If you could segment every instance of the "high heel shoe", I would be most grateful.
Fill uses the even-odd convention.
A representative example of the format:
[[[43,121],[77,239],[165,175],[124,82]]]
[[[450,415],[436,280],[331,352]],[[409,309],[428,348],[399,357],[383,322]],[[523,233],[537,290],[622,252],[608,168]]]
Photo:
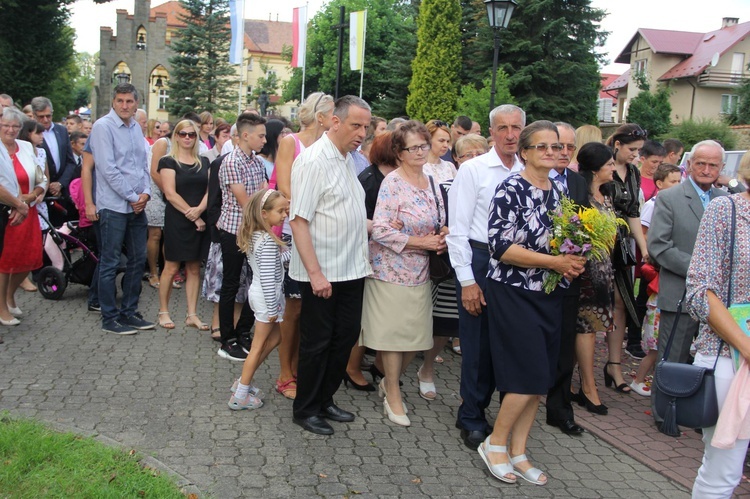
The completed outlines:
[[[4,326],[14,326],[18,325],[22,322],[21,321],[15,317],[7,321],[1,318],[0,319],[0,323]]]
[[[350,386],[356,390],[368,392],[372,392],[376,390],[375,386],[370,383],[366,383],[362,385],[355,383],[347,373],[345,373],[343,380],[345,386]]]
[[[381,372],[373,362],[367,370],[371,375],[373,380],[373,383],[378,383],[380,379],[384,378],[385,377],[384,373]],[[399,386],[403,386],[403,382],[399,380]]]
[[[604,404],[600,404],[596,405],[591,402],[582,391],[579,391],[577,395],[577,402],[580,406],[584,406],[589,412],[600,415],[608,415],[608,408]]]
[[[605,365],[603,369],[605,387],[610,388],[615,382],[614,377],[608,373],[608,365],[614,365],[618,366],[622,364],[618,361],[617,363],[608,361]],[[614,387],[615,390],[621,393],[629,393],[633,390],[624,382]]]
[[[383,398],[384,399],[384,401],[387,396],[387,394],[384,383],[384,377],[380,382],[378,386],[378,391],[379,397]],[[408,414],[408,410],[405,404],[402,399],[402,406],[405,414]]]
[[[411,425],[409,418],[405,415],[397,415],[393,413],[388,403],[387,398],[383,398],[384,410],[384,415],[386,415],[390,421],[401,426],[407,427]]]

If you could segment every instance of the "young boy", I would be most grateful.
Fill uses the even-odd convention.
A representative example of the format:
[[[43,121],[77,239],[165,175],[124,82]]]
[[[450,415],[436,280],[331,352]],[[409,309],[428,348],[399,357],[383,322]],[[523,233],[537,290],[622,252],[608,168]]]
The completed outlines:
[[[642,268],[640,289],[647,290],[648,298],[646,305],[646,313],[643,321],[642,332],[642,349],[648,355],[642,360],[634,380],[630,385],[633,391],[643,396],[651,396],[650,388],[645,383],[645,378],[656,363],[658,352],[657,346],[658,342],[659,310],[656,306],[658,289],[658,270],[650,264],[645,264]],[[681,169],[675,165],[663,163],[656,170],[653,177],[657,190],[657,195],[661,191],[679,184],[681,180]],[[646,238],[653,213],[656,195],[644,204],[641,210],[641,219],[642,229]]]
[[[658,166],[663,163],[667,153],[666,149],[658,142],[647,139],[640,151],[641,164],[640,168],[641,178],[641,202],[642,204],[655,196],[657,190],[653,176]]]

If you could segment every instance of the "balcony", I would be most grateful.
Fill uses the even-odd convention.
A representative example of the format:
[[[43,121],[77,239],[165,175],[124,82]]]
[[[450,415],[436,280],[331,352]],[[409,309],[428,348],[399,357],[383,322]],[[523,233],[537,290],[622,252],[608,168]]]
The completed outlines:
[[[738,86],[742,83],[744,79],[750,78],[750,73],[746,72],[741,73],[737,72],[708,69],[698,76],[698,85],[703,87],[726,88],[733,88]]]

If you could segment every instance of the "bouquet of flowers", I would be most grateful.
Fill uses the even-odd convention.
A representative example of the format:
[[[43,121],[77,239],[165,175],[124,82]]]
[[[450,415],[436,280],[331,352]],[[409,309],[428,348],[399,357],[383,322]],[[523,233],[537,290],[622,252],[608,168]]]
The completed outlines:
[[[563,196],[559,206],[550,213],[553,223],[553,236],[550,242],[551,255],[569,254],[581,256],[598,261],[602,261],[609,258],[615,243],[618,225],[628,225],[611,211],[600,211],[595,208],[587,208],[579,207],[568,197]],[[544,281],[544,290],[547,294],[551,293],[564,277],[555,271],[550,271]]]

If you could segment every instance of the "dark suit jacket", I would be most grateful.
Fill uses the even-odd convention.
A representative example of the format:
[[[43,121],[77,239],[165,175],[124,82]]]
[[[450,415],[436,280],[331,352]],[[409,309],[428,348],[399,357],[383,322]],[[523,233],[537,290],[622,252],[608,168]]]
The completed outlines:
[[[697,192],[689,180],[686,180],[679,185],[659,193],[657,197],[647,239],[649,256],[661,266],[659,277],[659,291],[657,305],[660,309],[670,312],[676,312],[678,303],[684,293],[686,276],[704,209]],[[728,194],[720,189],[712,188],[711,199]]]
[[[76,176],[76,162],[74,158],[67,129],[63,126],[55,124],[53,128],[58,144],[60,169],[58,170],[47,143],[43,141],[43,146],[47,155],[47,164],[50,175],[50,182],[60,182],[66,190],[70,183]],[[77,176],[81,176],[79,170]]]
[[[588,187],[584,178],[579,174],[571,169],[567,168],[567,181],[568,197],[578,205],[588,207],[590,206]],[[570,286],[566,291],[566,296],[578,296],[580,292],[580,279],[574,279]]]

